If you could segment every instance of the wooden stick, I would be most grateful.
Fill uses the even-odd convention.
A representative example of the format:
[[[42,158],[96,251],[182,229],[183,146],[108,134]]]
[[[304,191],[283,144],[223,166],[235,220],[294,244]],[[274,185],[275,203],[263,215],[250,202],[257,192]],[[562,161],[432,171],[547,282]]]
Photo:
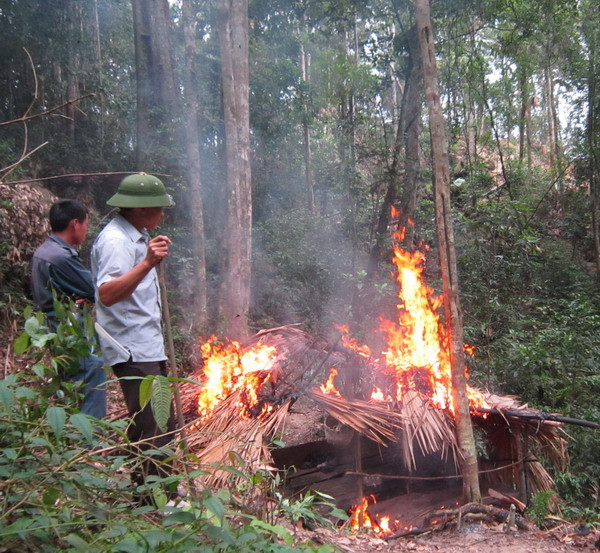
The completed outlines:
[[[600,423],[570,417],[566,417],[552,414],[542,413],[526,413],[519,411],[479,407],[475,407],[472,412],[479,413],[485,413],[510,416],[523,419],[559,422],[593,428],[600,428]]]
[[[125,175],[137,172],[132,170],[130,171],[106,172],[84,173],[78,173],[57,175],[53,176],[30,179],[26,179],[15,181],[11,181],[4,184],[23,184],[51,180],[66,178],[77,177],[109,176],[114,175]],[[169,174],[153,173],[153,175],[161,177],[169,177],[174,176]]]
[[[26,121],[31,119],[50,114],[64,107],[90,97],[94,97],[97,95],[94,93],[90,93],[85,95],[78,98],[73,99],[66,102],[53,108],[47,110],[33,115],[26,115],[16,119],[0,123],[0,127],[7,125]]]
[[[179,378],[177,368],[174,344],[167,293],[165,275],[166,274],[164,259],[158,266],[159,282],[163,319],[165,330],[170,368],[170,372],[175,379]],[[175,381],[174,384],[175,409],[184,453],[186,457],[189,453],[189,449],[187,441],[187,437],[179,387],[179,382]],[[188,480],[189,491],[191,496],[194,500],[198,500],[198,495],[192,479],[189,476],[187,460],[183,463],[183,467]]]
[[[159,264],[159,283],[163,316],[169,361],[172,376],[179,379],[176,362],[173,335],[170,317],[170,311],[168,302],[165,278],[165,267],[164,262]],[[179,427],[183,429],[185,425],[178,382],[174,382],[174,392],[177,416]],[[185,433],[182,429],[182,435],[185,448],[187,448],[185,440]]]

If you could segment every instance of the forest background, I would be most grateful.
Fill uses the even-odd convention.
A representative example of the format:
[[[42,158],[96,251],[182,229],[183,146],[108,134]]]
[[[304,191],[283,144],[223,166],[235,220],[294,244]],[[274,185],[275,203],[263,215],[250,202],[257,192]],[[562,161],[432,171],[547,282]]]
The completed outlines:
[[[44,196],[77,197],[93,210],[92,238],[108,211],[105,204],[125,172],[141,170],[161,175],[177,201],[162,229],[174,242],[167,270],[180,359],[191,370],[198,338],[216,332],[238,338],[261,328],[300,322],[313,332],[328,336],[337,324],[349,324],[355,337],[376,346],[378,317],[393,309],[396,301],[390,259],[390,229],[409,223],[404,247],[429,246],[425,276],[429,284],[439,289],[429,136],[412,3],[400,0],[272,1],[210,2],[148,0],[0,1],[0,299],[2,342],[7,349],[22,327],[22,311],[28,303],[28,258],[47,233]],[[480,387],[517,396],[539,409],[600,422],[600,335],[598,205],[600,98],[600,7],[593,0],[444,0],[431,3],[439,79],[449,147],[454,227],[466,342],[477,348],[469,367],[472,380]],[[595,431],[573,428],[570,470],[554,476],[572,514],[585,510],[598,511],[600,439]],[[227,74],[237,85],[228,91]],[[391,205],[401,213],[391,220]]]

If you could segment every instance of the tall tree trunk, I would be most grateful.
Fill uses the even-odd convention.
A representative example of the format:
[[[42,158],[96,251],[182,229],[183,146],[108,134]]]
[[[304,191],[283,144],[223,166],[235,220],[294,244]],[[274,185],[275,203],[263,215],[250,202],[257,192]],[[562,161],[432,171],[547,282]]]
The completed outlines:
[[[174,155],[173,149],[161,159],[156,159],[156,152],[164,151],[173,143],[180,143],[177,139],[177,126],[173,123],[180,113],[180,99],[175,77],[170,41],[171,23],[168,0],[132,0],[135,42],[137,86],[137,166],[139,170],[153,169],[150,165],[161,164],[168,168],[176,169],[177,164],[173,163]]]
[[[445,136],[444,121],[439,94],[437,75],[433,32],[431,24],[429,0],[415,0],[416,20],[422,60],[426,99],[428,105],[435,189],[436,217],[445,311],[452,369],[452,383],[453,401],[458,443],[462,455],[461,464],[463,479],[463,491],[468,501],[479,501],[481,497],[479,486],[477,458],[467,396],[463,340],[462,316],[460,303],[450,202],[448,149]]]
[[[527,77],[524,70],[521,68],[519,72],[519,91],[521,99],[521,103],[519,123],[519,159],[522,163],[525,157],[526,135],[526,127],[530,114],[529,90],[527,84]]]
[[[225,241],[225,257],[226,267],[220,300],[220,317],[229,335],[238,339],[246,337],[248,333],[247,319],[250,301],[252,205],[251,188],[249,120],[248,20],[248,0],[218,0],[219,33],[226,145],[227,177],[227,233]]]
[[[405,229],[404,248],[408,249],[412,246],[414,238],[414,222],[417,202],[418,184],[421,166],[420,141],[422,126],[421,122],[423,79],[422,65],[416,28],[413,28],[410,33],[409,42],[409,51],[413,64],[406,89],[405,128],[404,132],[405,150],[405,160],[404,183],[400,204],[400,213],[398,226]]]
[[[306,54],[303,43],[300,44],[300,63],[302,80],[306,88],[303,101],[303,108],[304,112],[303,117],[304,156],[305,166],[305,175],[307,195],[308,198],[307,205],[309,212],[314,213],[315,209],[314,190],[314,181],[312,169],[312,159],[310,133],[310,129],[308,121],[308,104],[305,97],[308,93],[308,85],[310,82],[310,53]]]
[[[79,82],[78,75],[81,63],[78,46],[80,40],[81,12],[77,2],[69,1],[67,5],[68,31],[68,42],[67,63],[66,72],[67,78],[66,101],[79,97]],[[67,118],[67,130],[69,138],[73,144],[75,142],[76,122],[78,111],[77,104],[73,103],[65,106],[65,114]]]
[[[379,213],[374,233],[374,240],[369,255],[367,270],[361,289],[355,291],[352,301],[352,321],[360,321],[368,317],[367,308],[372,305],[374,283],[384,252],[385,241],[389,234],[392,207],[398,207],[397,227],[405,229],[403,248],[408,249],[413,242],[414,227],[413,223],[416,207],[418,179],[420,171],[420,152],[419,143],[421,128],[421,110],[422,106],[421,91],[422,74],[416,29],[412,28],[406,34],[409,56],[404,76],[404,88],[399,108],[395,108],[397,115],[396,133],[391,162],[388,173],[387,188]],[[402,190],[400,193],[400,183],[402,179],[402,167],[404,176]],[[397,86],[399,92],[403,87]]]
[[[588,102],[587,135],[589,162],[588,171],[589,177],[590,199],[590,204],[596,272],[596,282],[600,288],[600,223],[599,219],[600,207],[600,192],[598,184],[598,176],[600,168],[600,152],[598,146],[598,108],[600,103],[598,97],[597,69],[595,56],[597,55],[596,42],[593,37],[588,37],[590,53],[589,52],[588,73]]]
[[[408,220],[413,220],[416,206],[416,178],[414,161],[415,151],[415,132],[420,135],[420,88],[422,76],[416,32],[414,28],[408,31],[407,42],[409,55],[406,70],[404,92],[401,99],[396,128],[396,134],[389,174],[388,185],[380,211],[375,232],[375,239],[370,252],[367,274],[367,279],[371,282],[377,272],[381,259],[385,239],[388,235],[391,207],[396,205],[399,193],[402,152],[406,151],[405,178],[408,165],[411,165],[410,182],[406,177],[403,189],[401,205],[399,209],[400,217],[399,226],[406,228]],[[410,160],[408,151],[409,143],[411,148]],[[418,164],[418,143],[416,154]]]
[[[207,321],[207,292],[205,250],[204,211],[202,194],[200,148],[198,117],[199,113],[199,102],[196,90],[196,72],[195,68],[196,50],[196,33],[195,14],[193,9],[192,0],[182,0],[182,22],[184,34],[185,57],[184,76],[184,116],[186,152],[187,162],[186,167],[187,179],[191,197],[190,208],[190,218],[192,229],[195,280],[192,286],[193,305],[191,311],[191,316],[197,330]]]
[[[548,140],[550,172],[553,181],[556,177],[557,173],[556,146],[555,140],[556,134],[554,131],[554,119],[552,105],[554,98],[554,82],[552,78],[551,70],[546,66],[544,69],[544,78],[546,97],[546,120],[548,127]]]

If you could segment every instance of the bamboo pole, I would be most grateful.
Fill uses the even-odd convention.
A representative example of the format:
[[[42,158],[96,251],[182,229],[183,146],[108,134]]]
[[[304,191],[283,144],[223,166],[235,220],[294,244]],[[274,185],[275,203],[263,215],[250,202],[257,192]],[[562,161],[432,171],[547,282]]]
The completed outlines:
[[[179,378],[176,361],[174,344],[169,305],[167,295],[166,282],[165,278],[166,272],[164,260],[158,267],[159,285],[160,291],[163,323],[164,325],[171,376],[177,379]],[[179,429],[184,456],[187,457],[190,451],[188,445],[179,386],[179,382],[176,379],[173,383],[176,415]],[[183,462],[183,467],[187,480],[190,495],[196,502],[199,498],[193,480],[190,476],[187,462]]]
[[[167,350],[169,361],[171,375],[175,378],[179,378],[177,367],[171,322],[169,305],[167,295],[165,275],[165,264],[163,262],[158,265],[159,281],[163,321],[167,345]],[[181,429],[184,446],[187,450],[187,445],[185,439],[185,432],[183,429],[185,425],[179,388],[177,380],[174,384],[174,392],[176,413],[178,424]]]
[[[559,422],[597,429],[600,428],[600,423],[570,417],[566,417],[552,414],[542,413],[527,413],[516,410],[509,410],[490,408],[476,407],[472,410],[476,413],[486,413],[519,418],[527,420],[533,420]]]

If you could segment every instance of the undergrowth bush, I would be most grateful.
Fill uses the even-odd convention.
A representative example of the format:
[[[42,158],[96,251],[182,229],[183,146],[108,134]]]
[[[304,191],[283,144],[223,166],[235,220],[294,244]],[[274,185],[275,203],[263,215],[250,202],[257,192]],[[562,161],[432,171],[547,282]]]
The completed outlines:
[[[327,499],[310,496],[292,500],[273,494],[268,504],[272,506],[260,516],[238,500],[241,495],[246,499],[276,488],[277,483],[264,474],[258,477],[242,467],[218,467],[230,472],[237,482],[227,490],[194,489],[194,479],[204,474],[194,456],[186,456],[177,442],[159,453],[168,455],[179,470],[166,478],[148,478],[144,486],[133,486],[129,475],[141,458],[130,455],[125,429],[128,421],[109,421],[90,418],[75,409],[74,394],[62,393],[60,384],[49,386],[66,360],[79,355],[79,346],[88,343],[83,327],[64,312],[62,322],[70,321],[69,332],[45,330],[39,314],[29,313],[27,327],[18,347],[32,355],[33,365],[30,372],[10,375],[0,382],[0,550],[25,553],[58,551],[94,553],[117,552],[137,553],[216,552],[329,553],[336,550],[331,546],[296,542],[293,530],[285,522],[296,523],[300,518],[328,522],[315,509]],[[166,484],[183,486],[195,490],[185,505],[168,507],[160,492]],[[161,506],[139,506],[133,499],[141,492],[150,492]],[[58,359],[48,352],[51,343],[53,352],[61,351]],[[154,452],[148,449],[144,454],[151,457]]]
[[[547,229],[530,222],[522,226],[507,221],[513,208],[505,203],[491,202],[473,207],[470,220],[462,222],[464,233],[461,237],[461,297],[463,301],[466,341],[477,346],[477,356],[470,361],[472,375],[479,384],[494,391],[519,395],[522,400],[541,410],[600,422],[600,372],[597,365],[600,353],[600,300],[592,275],[588,274],[582,261],[576,255],[571,242],[547,236]],[[559,491],[565,502],[565,513],[576,514],[575,506],[598,513],[600,509],[598,498],[600,436],[594,430],[573,426],[567,429],[573,439],[567,440],[571,463],[568,473],[556,476]]]

